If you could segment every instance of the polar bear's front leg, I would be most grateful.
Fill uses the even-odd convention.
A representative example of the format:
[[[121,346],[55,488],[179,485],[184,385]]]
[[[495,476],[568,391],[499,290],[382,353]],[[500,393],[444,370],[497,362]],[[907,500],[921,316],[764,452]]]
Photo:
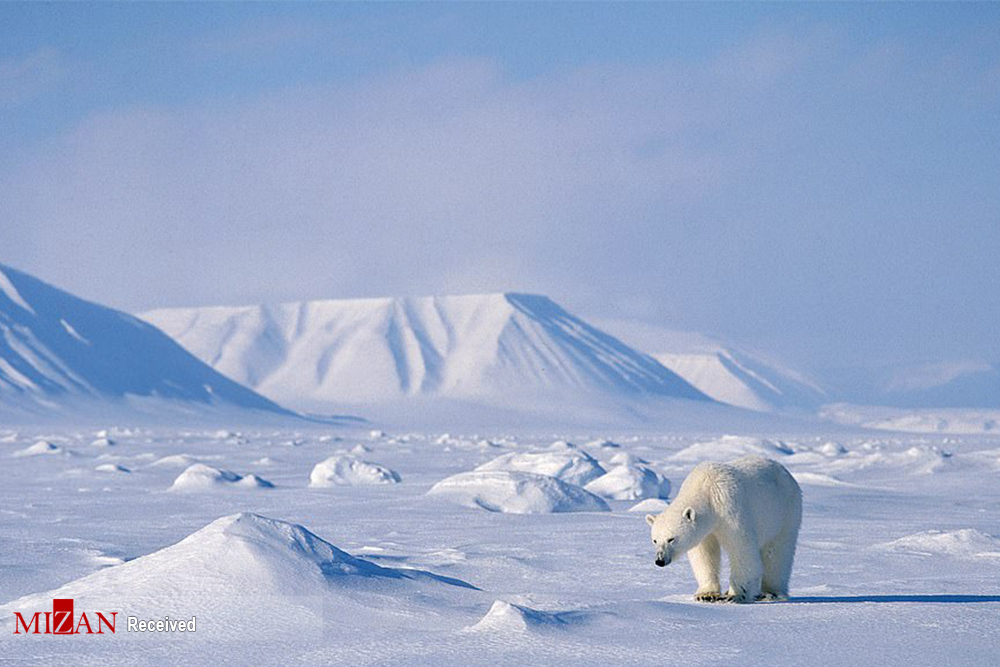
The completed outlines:
[[[718,601],[721,597],[720,579],[721,553],[719,542],[714,535],[709,534],[704,540],[688,552],[688,559],[699,587],[694,596],[696,601],[711,602]]]
[[[730,559],[730,588],[726,597],[727,601],[739,603],[751,603],[757,600],[761,593],[761,586],[763,574],[763,563],[760,552],[751,540],[736,539],[731,549],[727,549]]]

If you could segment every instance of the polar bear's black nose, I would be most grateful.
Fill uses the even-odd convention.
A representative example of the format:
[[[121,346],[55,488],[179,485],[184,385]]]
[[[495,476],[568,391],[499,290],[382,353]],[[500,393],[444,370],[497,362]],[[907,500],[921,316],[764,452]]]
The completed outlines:
[[[662,559],[659,558],[655,560],[655,564],[660,567],[664,567],[667,563]]]

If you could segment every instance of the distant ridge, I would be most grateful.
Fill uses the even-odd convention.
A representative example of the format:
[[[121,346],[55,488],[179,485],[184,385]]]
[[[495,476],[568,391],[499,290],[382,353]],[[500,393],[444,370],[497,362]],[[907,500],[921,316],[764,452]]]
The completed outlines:
[[[696,333],[674,331],[634,322],[607,322],[603,326],[637,348],[646,351],[668,368],[712,398],[723,403],[756,411],[795,410],[811,413],[829,400],[825,390],[803,374],[755,354]]]
[[[195,355],[225,375],[277,401],[301,410],[324,411],[336,406],[396,402],[425,398],[450,398],[480,404],[511,405],[536,401],[555,402],[580,398],[622,400],[651,397],[711,402],[707,396],[651,357],[575,317],[545,296],[513,293],[479,295],[311,301],[270,305],[160,309],[144,313],[140,316],[164,330]]]
[[[78,414],[91,415],[131,410],[141,403],[155,414],[158,409],[171,407],[186,412],[211,413],[218,410],[246,409],[273,415],[293,415],[284,408],[229,379],[198,360],[160,330],[128,314],[84,300],[8,266],[0,265],[0,414],[7,416],[19,415],[42,419]]]

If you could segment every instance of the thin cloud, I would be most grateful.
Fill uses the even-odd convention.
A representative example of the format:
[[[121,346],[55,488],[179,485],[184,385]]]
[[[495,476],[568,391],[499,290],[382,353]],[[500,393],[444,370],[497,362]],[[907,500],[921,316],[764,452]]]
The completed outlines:
[[[0,62],[0,109],[16,107],[27,103],[55,89],[66,73],[66,68],[57,50],[46,47],[19,58],[11,58]]]
[[[858,63],[867,55],[832,37],[815,49],[810,34],[769,33],[702,62],[664,62],[643,66],[600,64],[517,78],[490,59],[451,58],[346,83],[290,87],[245,100],[219,100],[169,107],[127,107],[95,114],[36,157],[1,177],[0,216],[32,251],[14,263],[93,298],[127,308],[398,294],[517,290],[544,292],[595,318],[638,314],[762,346],[810,352],[821,345],[847,355],[881,343],[903,349],[898,331],[937,331],[908,344],[956,346],[920,308],[912,308],[913,274],[946,252],[965,259],[946,276],[948,290],[923,280],[919,297],[941,309],[963,301],[995,268],[978,268],[989,242],[971,243],[961,230],[979,225],[997,203],[983,197],[969,210],[965,191],[920,188],[920,181],[966,165],[939,159],[955,149],[932,135],[964,85],[977,86],[985,75],[978,68],[920,92],[940,106],[900,107],[892,102],[909,99],[918,73],[877,86]],[[980,317],[966,320],[960,354],[975,356],[989,338]],[[950,210],[955,231],[943,238],[939,222]]]

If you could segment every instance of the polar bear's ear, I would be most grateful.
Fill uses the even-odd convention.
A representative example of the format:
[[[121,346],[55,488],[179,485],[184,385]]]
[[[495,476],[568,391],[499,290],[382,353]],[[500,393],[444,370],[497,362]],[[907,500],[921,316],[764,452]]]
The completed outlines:
[[[686,521],[691,522],[695,522],[696,514],[693,508],[689,507],[683,511],[683,517]]]
[[[645,517],[646,522],[651,526],[654,524],[656,518],[655,516],[651,514],[647,514]]]

